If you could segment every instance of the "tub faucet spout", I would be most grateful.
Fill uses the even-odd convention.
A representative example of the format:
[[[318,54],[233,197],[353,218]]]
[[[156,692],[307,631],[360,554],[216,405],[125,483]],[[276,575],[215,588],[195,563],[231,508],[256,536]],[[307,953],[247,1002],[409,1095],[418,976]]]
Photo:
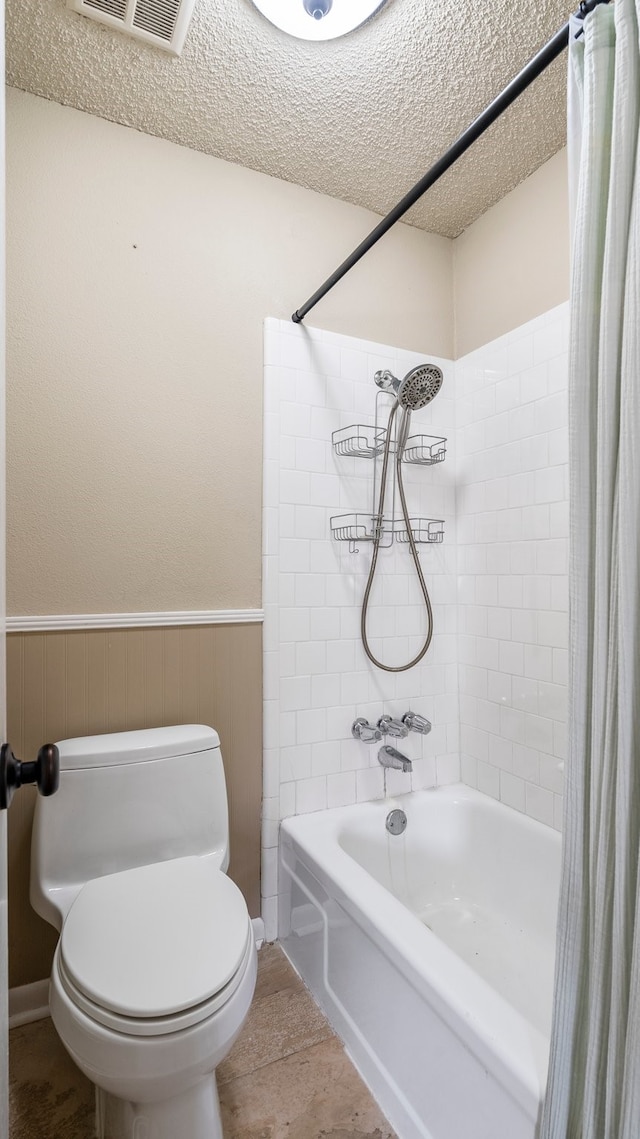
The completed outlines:
[[[378,752],[378,762],[385,768],[390,768],[407,772],[412,772],[412,763],[410,759],[390,745],[383,745]]]

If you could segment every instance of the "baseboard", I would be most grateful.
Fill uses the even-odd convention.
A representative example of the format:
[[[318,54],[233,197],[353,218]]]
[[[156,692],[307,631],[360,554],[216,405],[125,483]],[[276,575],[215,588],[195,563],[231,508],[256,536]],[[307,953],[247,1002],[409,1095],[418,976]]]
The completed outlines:
[[[48,1001],[49,983],[49,978],[29,984],[9,989],[9,1029],[49,1017],[49,1005]]]

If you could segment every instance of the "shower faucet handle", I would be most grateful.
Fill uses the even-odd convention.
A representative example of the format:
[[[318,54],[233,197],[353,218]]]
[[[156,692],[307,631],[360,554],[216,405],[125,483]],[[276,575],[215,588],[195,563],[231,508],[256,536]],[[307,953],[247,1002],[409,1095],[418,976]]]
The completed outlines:
[[[402,722],[393,718],[389,715],[382,715],[378,721],[378,727],[383,735],[389,735],[396,738],[406,738],[410,729]]]
[[[414,731],[426,735],[431,731],[432,725],[429,720],[415,712],[408,711],[402,718],[402,722],[406,727],[408,731]]]
[[[382,734],[378,728],[371,724],[365,718],[358,718],[353,722],[351,730],[353,737],[364,743],[372,744],[378,742],[382,739]]]

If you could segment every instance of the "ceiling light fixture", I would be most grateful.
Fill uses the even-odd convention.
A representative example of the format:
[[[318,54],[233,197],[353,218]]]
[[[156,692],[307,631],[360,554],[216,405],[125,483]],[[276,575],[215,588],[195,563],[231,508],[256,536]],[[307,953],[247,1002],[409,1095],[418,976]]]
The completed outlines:
[[[359,26],[385,4],[386,0],[253,0],[254,4],[271,23],[287,33],[297,38],[311,40],[329,40],[346,34]]]

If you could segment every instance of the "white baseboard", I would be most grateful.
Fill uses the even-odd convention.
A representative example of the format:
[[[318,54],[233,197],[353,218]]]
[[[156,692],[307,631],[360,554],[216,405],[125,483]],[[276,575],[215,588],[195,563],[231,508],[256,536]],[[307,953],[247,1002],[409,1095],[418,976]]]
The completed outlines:
[[[49,1017],[49,1006],[48,1002],[49,978],[29,984],[12,988],[9,992],[9,1029]],[[265,931],[263,919],[260,917],[252,919],[252,924],[257,948],[260,949],[264,941]]]
[[[43,980],[22,986],[15,987],[9,990],[9,1029],[49,1017],[49,1006],[48,1002],[49,982],[48,978]]]

